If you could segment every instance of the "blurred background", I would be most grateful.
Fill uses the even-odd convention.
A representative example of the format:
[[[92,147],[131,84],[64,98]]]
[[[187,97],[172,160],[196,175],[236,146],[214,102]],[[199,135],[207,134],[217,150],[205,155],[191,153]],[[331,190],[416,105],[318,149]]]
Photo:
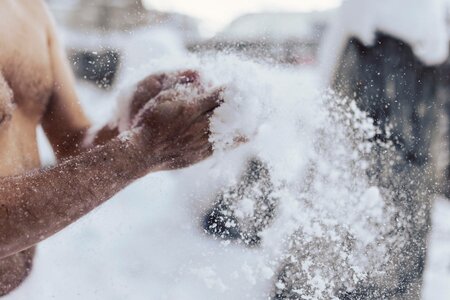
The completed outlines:
[[[340,2],[339,0],[310,1],[279,1],[273,0],[255,1],[207,1],[201,0],[189,1],[171,0],[167,1],[137,0],[69,0],[65,1],[47,0],[50,7],[58,23],[77,77],[97,84],[101,87],[108,87],[113,84],[124,55],[124,45],[116,39],[118,35],[130,35],[138,30],[143,37],[155,35],[155,31],[164,31],[166,38],[175,39],[180,42],[185,50],[190,52],[223,51],[240,54],[250,57],[298,67],[317,64],[318,49],[324,33]],[[166,48],[154,49],[154,56],[165,55]]]

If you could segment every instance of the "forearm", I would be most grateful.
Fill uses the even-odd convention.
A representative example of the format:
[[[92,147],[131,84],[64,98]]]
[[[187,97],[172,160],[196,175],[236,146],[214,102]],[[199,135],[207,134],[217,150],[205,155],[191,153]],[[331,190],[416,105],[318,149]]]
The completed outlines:
[[[104,145],[92,149],[58,164],[52,168],[38,171],[22,176],[0,178],[0,257],[4,257],[33,245],[59,231],[101,204],[136,179],[157,168],[158,164],[142,157],[134,137],[127,141],[116,138]]]
[[[83,141],[83,145],[85,149],[88,149],[94,146],[103,145],[107,143],[118,136],[119,135],[119,131],[117,127],[111,127],[110,125],[106,125],[92,135],[94,136],[85,136]]]
[[[106,125],[100,129],[93,132],[89,129],[83,129],[78,131],[74,131],[69,134],[66,134],[59,138],[57,144],[54,145],[54,151],[56,156],[59,161],[78,155],[96,146],[104,145],[116,138],[119,134],[119,131],[117,127],[111,127],[108,125]]]

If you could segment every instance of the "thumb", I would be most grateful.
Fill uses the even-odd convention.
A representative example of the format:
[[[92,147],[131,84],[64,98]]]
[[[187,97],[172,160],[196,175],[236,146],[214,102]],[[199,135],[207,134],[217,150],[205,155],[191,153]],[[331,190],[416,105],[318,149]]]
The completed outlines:
[[[211,112],[218,107],[224,102],[223,94],[224,88],[218,88],[209,93],[202,96],[197,102],[197,104],[199,108],[199,115],[207,114],[207,113]]]

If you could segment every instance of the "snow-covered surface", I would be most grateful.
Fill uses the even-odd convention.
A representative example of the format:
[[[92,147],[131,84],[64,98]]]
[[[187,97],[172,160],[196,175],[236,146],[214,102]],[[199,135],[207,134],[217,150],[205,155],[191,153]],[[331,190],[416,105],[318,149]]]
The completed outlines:
[[[334,10],[309,13],[260,13],[244,15],[236,19],[232,23],[215,37],[219,40],[244,41],[260,41],[267,40],[276,42],[299,39],[303,41],[311,41],[317,39],[315,35],[320,27],[326,25],[336,11]]]
[[[349,38],[356,37],[367,45],[373,45],[376,33],[381,32],[389,34],[406,42],[412,47],[416,56],[426,64],[433,65],[442,63],[447,59],[449,52],[449,36],[447,18],[450,2],[445,0],[345,0],[333,21],[322,49],[322,62],[327,74],[331,74],[333,69]]]
[[[448,299],[450,292],[450,200],[438,197],[435,201],[432,213],[432,231],[429,240],[429,244],[427,256],[427,263],[424,278],[424,288],[422,294],[424,300],[433,300]]]
[[[313,238],[318,236],[339,240],[341,232],[329,231],[318,222],[325,220],[332,226],[337,225],[354,236],[358,251],[375,242],[380,233],[376,224],[384,221],[383,209],[384,203],[376,187],[370,187],[363,176],[355,178],[354,169],[347,168],[348,163],[360,162],[356,171],[364,169],[364,163],[347,139],[345,128],[329,119],[326,103],[332,95],[325,97],[320,93],[318,72],[314,69],[299,71],[266,66],[232,57],[213,57],[201,60],[186,55],[176,49],[169,55],[150,60],[148,54],[152,47],[133,47],[133,41],[128,39],[129,47],[128,55],[137,63],[125,63],[121,83],[125,88],[142,76],[155,71],[194,67],[199,69],[210,84],[228,85],[224,104],[217,112],[212,123],[213,139],[218,150],[214,157],[196,166],[180,171],[151,174],[132,185],[89,215],[40,245],[32,274],[21,287],[4,299],[265,299],[273,288],[275,275],[286,247],[285,240],[301,226],[304,234]],[[258,248],[251,249],[232,243],[221,242],[203,234],[200,223],[216,192],[220,187],[236,181],[247,157],[257,155],[270,164],[274,181],[283,200],[273,223],[263,234],[263,244]],[[98,122],[106,122],[114,109],[116,92],[104,93],[84,84],[80,88],[82,103],[90,117]],[[313,180],[313,193],[307,195],[312,203],[306,203],[296,197],[302,188],[297,182],[303,182],[311,162],[316,163],[317,179]],[[352,253],[356,276],[364,275],[365,269],[373,266],[363,258],[380,257],[383,253],[363,253]],[[445,299],[445,287],[439,286],[435,280],[427,280],[426,299]],[[443,229],[432,234],[430,254],[438,253],[442,262],[446,254],[432,249],[442,249],[443,237],[448,227],[437,227]],[[440,276],[439,282],[450,281],[450,273],[431,262],[426,277]],[[245,135],[250,141],[247,145],[232,149],[233,137]],[[320,291],[327,289],[327,276],[313,279]],[[435,223],[447,224],[446,214],[435,212]],[[371,127],[366,122],[358,123],[362,132],[370,135]],[[49,149],[42,146],[42,153],[50,161]],[[438,202],[443,211],[450,210],[443,202]],[[371,214],[372,224],[366,224],[367,213]],[[438,257],[430,256],[429,261],[438,261]]]

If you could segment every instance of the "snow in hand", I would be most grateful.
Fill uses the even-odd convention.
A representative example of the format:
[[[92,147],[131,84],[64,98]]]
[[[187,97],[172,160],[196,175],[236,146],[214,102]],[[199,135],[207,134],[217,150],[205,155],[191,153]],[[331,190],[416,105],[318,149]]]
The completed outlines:
[[[370,163],[363,157],[369,153],[371,146],[366,140],[372,137],[376,131],[369,119],[352,104],[330,94],[320,93],[312,78],[294,71],[255,63],[228,56],[201,59],[190,57],[183,62],[177,62],[170,66],[160,63],[161,70],[177,69],[181,66],[198,70],[208,86],[224,86],[224,103],[215,113],[211,121],[212,141],[216,150],[213,158],[205,163],[180,173],[178,193],[180,200],[190,202],[190,223],[201,234],[201,219],[222,187],[234,185],[244,170],[246,160],[256,157],[268,165],[276,196],[279,200],[275,207],[272,220],[259,234],[262,241],[258,249],[242,249],[242,246],[222,241],[221,246],[226,253],[239,250],[254,255],[253,259],[232,254],[231,259],[241,266],[230,272],[222,263],[224,257],[213,252],[192,266],[186,265],[181,269],[186,269],[182,278],[190,273],[198,278],[205,288],[217,298],[229,299],[247,293],[254,293],[255,299],[270,295],[275,287],[280,294],[287,284],[280,274],[288,261],[294,260],[307,276],[297,275],[303,288],[293,292],[316,299],[324,299],[335,296],[338,289],[351,290],[372,271],[379,268],[388,256],[384,248],[375,246],[382,239],[389,222],[384,203],[378,189],[369,185],[363,172]],[[250,196],[235,204],[235,215],[245,220],[258,213],[261,204]],[[233,147],[235,139],[243,137],[249,142],[238,147]],[[254,286],[263,283],[265,288],[256,290]],[[302,249],[302,253],[299,258],[296,250]],[[170,291],[168,297],[174,298]]]
[[[204,299],[265,299],[275,292],[282,292],[287,283],[282,279],[287,263],[293,263],[304,288],[292,291],[309,299],[330,299],[339,290],[352,290],[362,279],[376,277],[377,272],[389,258],[388,246],[379,247],[384,234],[390,230],[391,206],[382,196],[383,192],[366,179],[365,172],[371,163],[369,154],[373,145],[365,141],[377,133],[371,122],[351,101],[340,99],[331,93],[321,92],[313,70],[298,71],[246,61],[232,56],[196,57],[182,55],[147,63],[127,76],[126,86],[149,73],[182,69],[197,69],[207,86],[225,86],[224,102],[211,119],[211,140],[216,148],[213,158],[184,170],[152,174],[131,186],[83,220],[40,246],[34,272],[22,287],[10,295],[9,299]],[[251,248],[241,243],[217,240],[205,234],[202,222],[219,191],[237,184],[248,159],[256,157],[267,164],[278,201],[269,222],[258,234],[261,240],[260,246]],[[250,197],[235,205],[236,215],[243,219],[254,215],[260,205]],[[236,146],[235,140],[244,136],[249,142]]]

